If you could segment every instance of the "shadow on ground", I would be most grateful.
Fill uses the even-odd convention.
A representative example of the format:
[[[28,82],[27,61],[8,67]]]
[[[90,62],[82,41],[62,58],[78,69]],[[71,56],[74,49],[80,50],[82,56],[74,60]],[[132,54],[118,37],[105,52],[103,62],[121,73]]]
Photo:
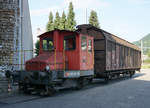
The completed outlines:
[[[88,84],[84,86],[81,90],[75,90],[71,88],[65,89],[63,89],[56,93],[54,96],[63,95],[75,92],[79,92],[77,91],[81,92],[80,91],[92,89],[98,87],[107,86],[117,83],[122,82],[126,80],[130,80],[135,78],[140,77],[145,75],[145,73],[139,73],[141,72],[137,73],[131,78],[128,76],[117,78],[111,80],[107,83],[102,79],[94,79],[92,83],[93,84]]]

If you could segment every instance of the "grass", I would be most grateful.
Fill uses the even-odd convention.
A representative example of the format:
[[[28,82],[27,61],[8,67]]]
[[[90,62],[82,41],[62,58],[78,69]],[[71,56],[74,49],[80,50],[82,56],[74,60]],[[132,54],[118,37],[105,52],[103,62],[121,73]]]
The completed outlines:
[[[141,68],[144,69],[150,69],[150,57],[147,58],[147,59],[143,61],[143,64]]]
[[[150,64],[143,64],[141,68],[144,69],[150,69]]]
[[[144,64],[150,64],[150,58],[149,58],[145,60],[144,59]]]

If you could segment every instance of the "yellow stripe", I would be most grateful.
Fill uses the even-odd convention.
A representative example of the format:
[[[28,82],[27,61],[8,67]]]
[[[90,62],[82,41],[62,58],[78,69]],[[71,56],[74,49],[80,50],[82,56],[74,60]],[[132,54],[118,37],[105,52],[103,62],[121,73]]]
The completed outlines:
[[[94,66],[94,61],[95,63],[94,58],[94,46],[92,47],[93,57],[93,64]]]
[[[54,51],[55,54],[54,55],[54,68],[56,71],[56,48]]]
[[[65,69],[65,65],[66,67],[65,60],[65,50],[63,50],[63,54],[64,62],[64,71]]]

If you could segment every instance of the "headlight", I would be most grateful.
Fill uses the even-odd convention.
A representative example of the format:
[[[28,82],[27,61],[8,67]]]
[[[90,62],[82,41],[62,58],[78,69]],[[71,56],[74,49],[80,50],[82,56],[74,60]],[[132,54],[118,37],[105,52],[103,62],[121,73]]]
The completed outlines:
[[[49,71],[50,69],[51,68],[47,65],[45,69],[47,70],[45,71]]]

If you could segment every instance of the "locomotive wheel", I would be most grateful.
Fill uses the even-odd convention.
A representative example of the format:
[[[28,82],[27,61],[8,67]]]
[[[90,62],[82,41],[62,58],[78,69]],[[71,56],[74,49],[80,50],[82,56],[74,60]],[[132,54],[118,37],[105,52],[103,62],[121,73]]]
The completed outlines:
[[[28,90],[29,86],[28,84],[24,84],[23,87],[23,92],[26,94],[30,94],[30,91]]]
[[[44,96],[53,96],[55,93],[56,92],[54,88],[52,87],[46,86],[45,88],[46,90],[41,92],[41,95]]]
[[[91,79],[88,79],[88,83],[91,84],[93,82],[93,78],[89,78]]]
[[[30,91],[27,89],[30,87],[29,83],[30,83],[29,79],[26,77],[24,80],[23,88],[23,92],[26,94],[30,94]]]
[[[19,83],[18,88],[19,91],[21,91],[25,88],[22,86],[22,84]]]
[[[84,79],[83,78],[79,78],[77,81],[77,85],[76,90],[79,90],[83,88],[84,83]]]

